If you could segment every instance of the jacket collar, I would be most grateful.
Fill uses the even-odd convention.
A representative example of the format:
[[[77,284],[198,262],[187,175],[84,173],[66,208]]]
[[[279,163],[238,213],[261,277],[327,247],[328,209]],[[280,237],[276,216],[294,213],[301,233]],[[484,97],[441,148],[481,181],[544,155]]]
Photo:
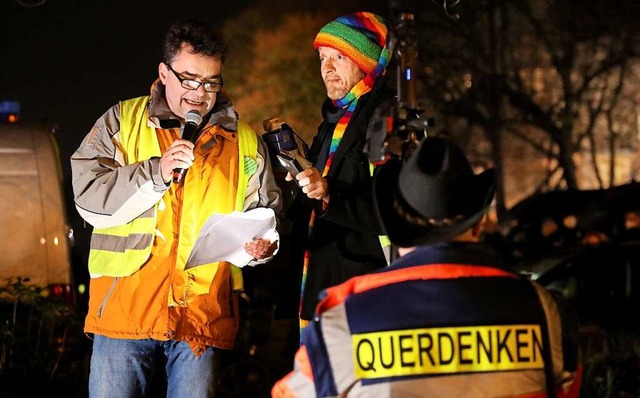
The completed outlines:
[[[478,243],[466,242],[453,242],[449,241],[426,245],[418,246],[416,250],[396,260],[389,268],[403,268],[418,265],[449,263],[473,265],[486,266],[490,266],[507,270],[511,269],[512,264],[507,254],[499,250],[492,244],[485,242]]]

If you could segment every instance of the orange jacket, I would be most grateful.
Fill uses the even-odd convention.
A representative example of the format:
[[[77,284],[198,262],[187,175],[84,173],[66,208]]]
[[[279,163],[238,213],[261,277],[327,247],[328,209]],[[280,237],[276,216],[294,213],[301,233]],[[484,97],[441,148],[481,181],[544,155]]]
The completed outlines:
[[[133,194],[131,180],[140,181],[139,187],[147,186],[145,193],[135,192],[137,202],[147,200],[157,208],[156,232],[150,256],[137,272],[125,277],[102,276],[91,279],[88,313],[85,322],[85,332],[101,334],[109,337],[137,339],[144,338],[182,340],[188,342],[197,355],[207,346],[228,349],[233,347],[238,325],[237,295],[232,292],[231,264],[223,262],[199,266],[185,271],[184,266],[204,222],[214,213],[228,213],[236,209],[236,191],[240,173],[237,126],[238,121],[227,117],[236,113],[222,94],[214,111],[197,140],[194,152],[196,160],[180,184],[164,185],[159,174],[159,159],[154,157],[130,164],[109,164],[103,158],[119,159],[118,152],[123,147],[119,142],[120,104],[115,106],[100,119],[72,158],[74,173],[74,187],[77,207],[86,213],[105,214],[117,219]],[[249,181],[244,210],[265,205],[279,210],[279,191],[273,179],[264,144],[259,140],[255,171]],[[180,127],[162,128],[164,115],[168,108],[161,95],[152,96],[149,107],[150,121],[154,124],[161,153],[180,135]],[[108,201],[113,197],[122,204],[110,209]],[[101,181],[108,172],[114,175]]]

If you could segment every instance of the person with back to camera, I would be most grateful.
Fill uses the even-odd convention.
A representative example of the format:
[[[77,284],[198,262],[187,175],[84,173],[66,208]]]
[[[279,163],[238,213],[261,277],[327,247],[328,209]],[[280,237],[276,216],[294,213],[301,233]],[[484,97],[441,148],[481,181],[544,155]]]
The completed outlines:
[[[391,56],[387,23],[380,16],[366,12],[358,12],[339,17],[325,25],[316,36],[313,46],[318,52],[321,74],[328,96],[322,106],[323,119],[309,149],[309,159],[314,165],[293,176],[288,174],[287,178],[295,178],[302,188],[302,194],[297,196],[288,215],[294,222],[292,236],[300,237],[298,242],[293,242],[292,264],[302,264],[302,278],[298,314],[301,328],[311,319],[321,291],[325,288],[342,282],[353,276],[364,274],[388,265],[380,238],[382,228],[375,216],[372,194],[372,180],[370,164],[363,150],[365,143],[367,126],[374,110],[386,101],[393,100],[395,93],[386,86],[385,71]]]
[[[249,126],[239,121],[228,95],[223,91],[222,68],[227,48],[211,26],[195,20],[180,20],[170,27],[164,39],[163,59],[158,68],[159,77],[152,85],[150,95],[123,101],[109,109],[96,123],[71,158],[73,185],[76,207],[85,220],[94,227],[89,257],[90,291],[84,331],[94,339],[90,365],[89,394],[90,398],[147,396],[155,376],[165,374],[167,396],[212,397],[219,377],[222,349],[233,349],[238,327],[238,290],[242,289],[239,268],[221,260],[186,269],[185,265],[204,222],[214,213],[224,214],[267,207],[278,213],[280,206],[280,192],[274,181],[265,144]],[[277,249],[278,233],[272,230],[270,235],[247,242],[243,246],[251,265],[267,262]],[[187,131],[196,133],[195,138],[187,137]]]
[[[272,390],[273,397],[455,397],[578,397],[581,371],[577,345],[578,324],[574,312],[559,299],[533,281],[510,271],[500,252],[479,239],[487,209],[494,196],[493,168],[475,175],[461,149],[447,137],[426,137],[405,163],[395,160],[387,161],[378,171],[374,183],[377,210],[388,235],[400,255],[389,267],[367,275],[355,277],[342,284],[327,289],[313,322],[302,331],[302,344],[296,355],[294,371],[275,384]]]

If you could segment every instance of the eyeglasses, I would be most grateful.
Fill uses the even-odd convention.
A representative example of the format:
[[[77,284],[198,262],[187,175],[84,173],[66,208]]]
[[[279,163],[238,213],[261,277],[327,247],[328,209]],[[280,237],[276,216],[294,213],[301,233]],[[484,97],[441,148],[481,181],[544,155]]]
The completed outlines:
[[[222,76],[220,75],[218,82],[201,82],[194,80],[185,78],[179,75],[171,66],[167,64],[167,68],[172,72],[181,84],[182,87],[191,90],[197,90],[201,86],[203,86],[206,92],[213,93],[219,92],[223,85]]]

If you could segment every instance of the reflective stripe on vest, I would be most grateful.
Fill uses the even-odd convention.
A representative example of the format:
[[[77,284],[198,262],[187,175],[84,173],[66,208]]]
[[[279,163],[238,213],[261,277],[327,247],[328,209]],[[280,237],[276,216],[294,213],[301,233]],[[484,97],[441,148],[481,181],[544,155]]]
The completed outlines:
[[[89,270],[91,274],[110,276],[127,276],[133,274],[148,258],[150,254],[154,236],[149,230],[154,231],[156,223],[155,216],[155,207],[133,221],[125,225],[117,227],[94,229],[89,257]],[[117,269],[114,269],[113,264],[117,264]]]

